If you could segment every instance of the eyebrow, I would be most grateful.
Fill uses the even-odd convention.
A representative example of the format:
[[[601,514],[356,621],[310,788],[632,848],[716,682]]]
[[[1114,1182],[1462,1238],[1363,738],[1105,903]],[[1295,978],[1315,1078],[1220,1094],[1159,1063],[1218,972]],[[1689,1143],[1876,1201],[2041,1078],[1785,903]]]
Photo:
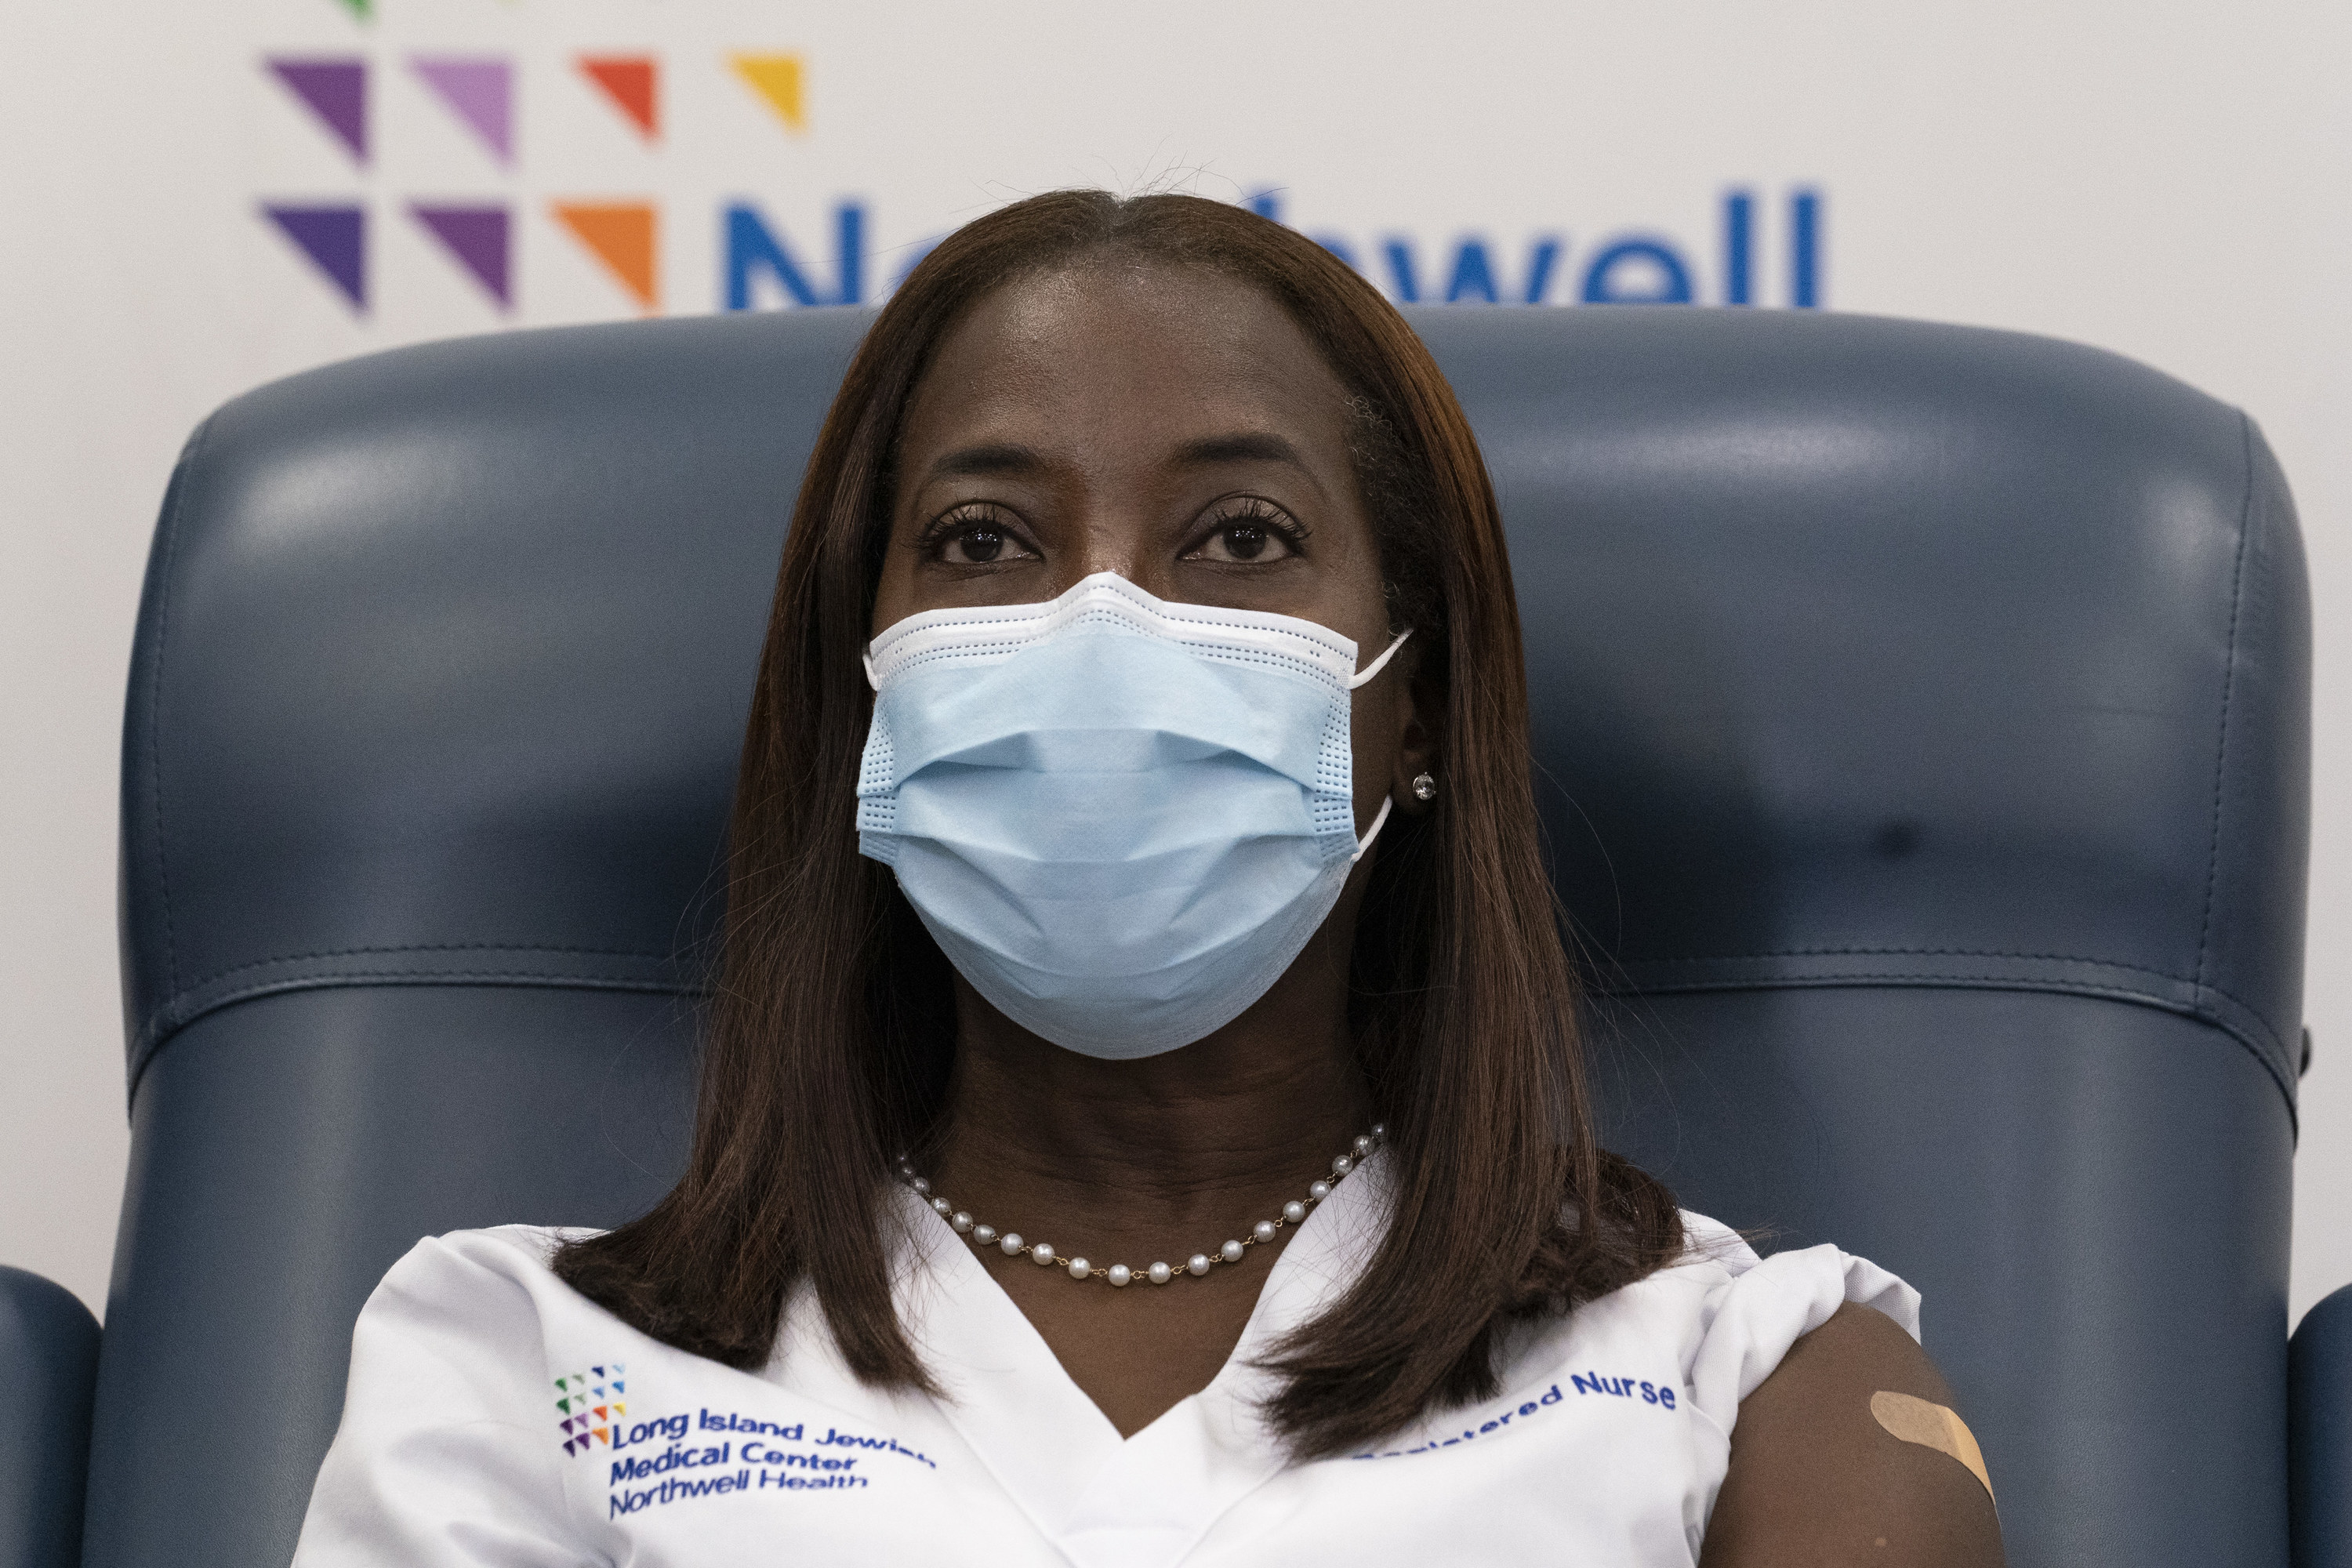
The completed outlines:
[[[1281,462],[1304,469],[1308,467],[1296,447],[1285,437],[1272,433],[1238,433],[1199,439],[1183,445],[1177,453],[1177,462],[1189,466],[1205,466],[1244,461]]]
[[[1239,462],[1279,462],[1305,470],[1308,466],[1292,441],[1271,432],[1245,432],[1202,437],[1184,444],[1175,452],[1174,462],[1181,467],[1203,467]],[[1015,442],[982,443],[949,452],[932,465],[931,478],[991,477],[1034,473],[1050,466],[1048,459],[1036,449]]]
[[[1046,466],[1045,458],[1034,449],[1015,443],[990,443],[961,448],[944,455],[931,468],[933,477],[986,477],[1033,472]]]

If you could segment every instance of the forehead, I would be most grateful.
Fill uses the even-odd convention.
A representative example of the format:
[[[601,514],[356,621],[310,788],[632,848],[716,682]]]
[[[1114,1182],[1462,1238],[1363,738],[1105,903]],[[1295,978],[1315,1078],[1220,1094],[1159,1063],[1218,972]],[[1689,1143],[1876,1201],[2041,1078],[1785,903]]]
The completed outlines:
[[[911,398],[901,439],[910,447],[971,437],[975,429],[1019,426],[1074,437],[1148,418],[1174,437],[1195,426],[1246,425],[1280,427],[1309,439],[1343,437],[1346,390],[1303,331],[1268,293],[1246,281],[1206,268],[1103,258],[1014,279],[982,298],[945,334]]]

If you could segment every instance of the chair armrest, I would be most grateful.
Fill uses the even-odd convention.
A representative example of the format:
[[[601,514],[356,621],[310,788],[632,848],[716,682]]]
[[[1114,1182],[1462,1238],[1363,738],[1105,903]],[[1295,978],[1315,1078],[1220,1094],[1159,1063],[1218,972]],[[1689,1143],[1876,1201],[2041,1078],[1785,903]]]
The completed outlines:
[[[79,1557],[100,1335],[98,1321],[70,1292],[37,1274],[0,1265],[0,1389],[7,1390],[5,1418],[0,1418],[0,1568],[75,1568]]]
[[[2289,1384],[2290,1450],[2290,1506],[2292,1560],[2296,1568],[2352,1568],[2352,1285],[2334,1291],[2307,1312],[2291,1340]]]

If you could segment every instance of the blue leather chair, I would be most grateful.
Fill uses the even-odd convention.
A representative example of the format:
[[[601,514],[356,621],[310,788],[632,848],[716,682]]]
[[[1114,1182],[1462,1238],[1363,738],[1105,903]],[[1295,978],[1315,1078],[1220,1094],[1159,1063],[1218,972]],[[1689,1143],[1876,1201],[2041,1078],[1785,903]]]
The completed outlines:
[[[89,1447],[100,1329],[85,1307],[65,1289],[26,1270],[0,1266],[0,1378],[9,1392],[7,1418],[0,1421],[0,1568],[64,1568],[79,1560],[82,1530],[83,1475]]]
[[[1927,1332],[1990,1457],[2015,1564],[2277,1568],[2290,1560],[2290,1494],[2305,1568],[2352,1565],[2352,1297],[2315,1311],[2297,1347],[2291,1472],[2286,1280],[2306,840],[2309,627],[2302,552],[2284,479],[2242,415],[2118,357],[2021,335],[1811,312],[1430,310],[1414,316],[1477,424],[1513,531],[1551,852],[1594,982],[1593,1028],[1614,1138],[1702,1209],[1791,1245],[1830,1237],[1906,1274],[1927,1293]],[[125,735],[121,910],[134,1152],[99,1373],[81,1561],[96,1568],[285,1563],[339,1409],[352,1319],[381,1272],[420,1235],[511,1220],[609,1225],[647,1205],[677,1171],[688,1135],[696,984],[715,904],[723,811],[779,546],[800,466],[865,315],[808,311],[525,333],[413,348],[292,378],[228,404],[193,438],[167,496],[144,594]],[[0,1473],[0,1514],[79,1489],[71,1328],[0,1328],[0,1361],[62,1369],[51,1442]],[[21,1560],[62,1566],[72,1544],[52,1531]]]

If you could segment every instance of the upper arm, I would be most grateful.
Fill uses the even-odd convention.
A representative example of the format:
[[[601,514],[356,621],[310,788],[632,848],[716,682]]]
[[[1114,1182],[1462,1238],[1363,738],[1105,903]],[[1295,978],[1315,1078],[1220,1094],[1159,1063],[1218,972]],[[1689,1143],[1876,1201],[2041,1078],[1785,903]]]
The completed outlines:
[[[1818,1330],[1798,1341],[1772,1374],[1739,1405],[1726,1479],[1707,1527],[1702,1568],[1990,1568],[2003,1562],[1997,1514],[1986,1489],[1962,1462],[1934,1448],[1896,1438],[1872,1413],[1871,1395],[1881,1391],[1904,1394],[1949,1407],[1953,1395],[1931,1362],[1905,1331],[1877,1311],[1848,1302]]]

